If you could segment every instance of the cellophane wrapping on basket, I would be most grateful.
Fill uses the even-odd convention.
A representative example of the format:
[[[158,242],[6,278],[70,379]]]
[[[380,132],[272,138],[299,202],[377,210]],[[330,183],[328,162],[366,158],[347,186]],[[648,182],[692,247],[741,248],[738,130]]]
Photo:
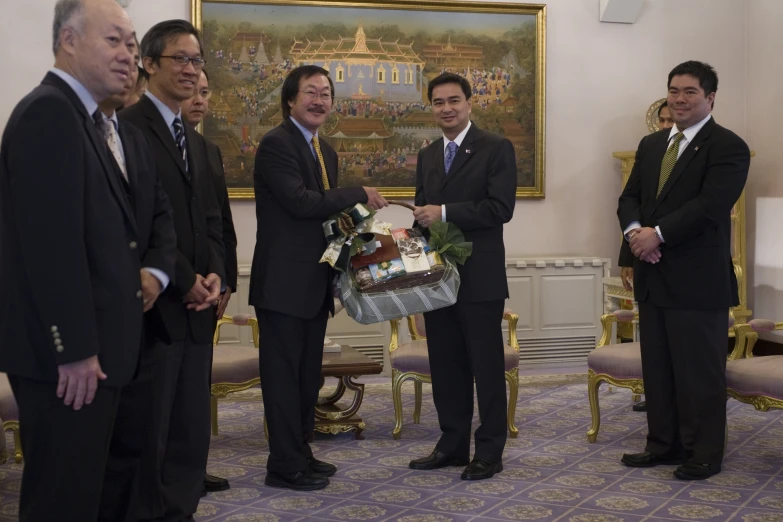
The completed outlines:
[[[435,310],[456,304],[461,278],[454,262],[464,263],[473,246],[465,242],[461,231],[453,224],[439,223],[431,229],[430,245],[416,229],[395,229],[389,236],[390,225],[374,221],[375,211],[354,207],[334,216],[323,225],[330,244],[322,259],[341,272],[339,280],[339,297],[348,315],[360,324],[372,324]],[[377,233],[373,236],[366,234],[370,230]],[[358,250],[354,242],[361,243]],[[399,270],[399,275],[391,273]]]

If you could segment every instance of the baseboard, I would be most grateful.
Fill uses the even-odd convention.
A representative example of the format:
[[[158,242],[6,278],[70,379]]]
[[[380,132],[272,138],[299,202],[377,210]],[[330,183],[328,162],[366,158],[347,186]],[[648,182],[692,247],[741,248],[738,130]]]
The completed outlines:
[[[778,355],[783,355],[783,343],[776,342],[762,339],[759,339],[755,345],[754,344],[753,353],[755,356]]]

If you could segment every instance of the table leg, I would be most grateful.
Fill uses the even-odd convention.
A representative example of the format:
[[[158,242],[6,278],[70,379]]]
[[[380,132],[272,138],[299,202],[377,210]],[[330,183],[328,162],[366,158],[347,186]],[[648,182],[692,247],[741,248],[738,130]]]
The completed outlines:
[[[346,385],[343,380],[345,377],[338,379],[337,386],[335,390],[331,395],[324,397],[319,397],[316,404],[316,408],[323,405],[333,405],[342,398],[346,390]],[[321,388],[323,387],[325,379],[323,377],[321,380]]]

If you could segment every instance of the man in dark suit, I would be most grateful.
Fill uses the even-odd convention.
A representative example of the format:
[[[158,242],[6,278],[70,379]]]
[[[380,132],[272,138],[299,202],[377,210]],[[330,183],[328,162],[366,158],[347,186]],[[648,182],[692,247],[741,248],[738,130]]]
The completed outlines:
[[[627,242],[622,243],[619,264],[621,268],[621,278],[624,288],[629,292],[633,290],[633,256]],[[657,112],[659,130],[670,129],[675,125],[668,108],[668,104],[665,100],[659,108]],[[647,412],[646,401],[640,401],[632,407],[633,411],[642,412]]]
[[[7,373],[18,405],[25,464],[22,480],[19,521],[96,520],[112,430],[122,388],[130,382],[136,372],[141,344],[144,308],[141,278],[145,267],[166,271],[169,267],[166,251],[150,241],[149,225],[139,223],[130,206],[103,134],[95,127],[99,101],[122,92],[134,61],[135,30],[125,11],[113,0],[60,1],[56,4],[53,27],[55,64],[42,82],[16,106],[6,126],[0,146],[0,284],[5,295],[0,304],[0,370]]]
[[[676,126],[644,137],[639,144],[632,173],[619,200],[618,217],[628,243],[622,253],[625,262],[632,259],[634,271],[634,293],[639,305],[641,347],[648,422],[647,446],[643,453],[623,455],[622,462],[630,467],[649,467],[661,464],[680,464],[673,474],[683,480],[705,479],[721,471],[726,417],[726,384],[725,379],[728,308],[738,304],[738,290],[730,253],[730,211],[746,185],[750,156],[745,141],[716,123],[710,114],[719,82],[713,67],[693,60],[678,65],[669,73],[667,103]]]
[[[507,405],[504,372],[505,367],[501,325],[505,300],[508,296],[502,226],[512,218],[516,198],[517,170],[513,146],[509,140],[482,130],[470,121],[471,86],[465,78],[451,73],[444,73],[429,82],[428,95],[436,122],[444,135],[418,153],[414,219],[425,229],[440,220],[452,222],[464,232],[466,240],[473,242],[473,253],[459,270],[461,281],[457,302],[452,306],[424,314],[433,387],[433,396],[442,433],[434,451],[429,456],[411,461],[410,468],[424,470],[467,464],[461,479],[472,480],[489,478],[503,469],[501,459],[506,439]],[[469,464],[474,380],[477,392],[481,425],[475,433],[475,455]]]
[[[112,164],[120,174],[119,178],[135,217],[140,234],[139,249],[142,254],[142,265],[146,267],[152,265],[148,260],[165,252],[166,272],[152,268],[142,270],[142,289],[145,315],[144,328],[146,338],[170,339],[156,304],[159,295],[168,285],[173,274],[176,257],[176,237],[171,206],[159,180],[149,144],[143,133],[131,124],[118,119],[116,111],[127,103],[137,83],[138,67],[132,66],[125,90],[119,95],[108,97],[99,104],[104,117],[103,128],[112,158]],[[155,400],[152,377],[154,365],[158,355],[151,348],[153,343],[143,343],[139,361],[139,368],[134,378],[122,391],[110,447],[98,520],[109,522],[135,521],[136,500],[139,495],[148,495],[150,484],[143,480],[141,472],[145,446],[144,437],[149,435],[150,413]],[[139,62],[138,42],[134,49],[134,64]]]
[[[138,127],[149,140],[159,177],[174,210],[174,221],[177,237],[177,259],[173,287],[158,299],[157,305],[169,331],[171,342],[156,338],[152,347],[162,358],[153,368],[153,386],[156,393],[144,466],[146,481],[152,485],[153,492],[140,498],[137,516],[142,520],[179,521],[193,519],[202,491],[209,446],[209,381],[211,373],[212,335],[214,327],[214,310],[208,309],[217,303],[224,274],[222,223],[202,137],[182,122],[180,104],[192,96],[204,61],[198,31],[185,20],[172,20],[156,24],[145,35],[141,43],[141,56],[148,79],[148,90],[139,102],[120,112],[120,118]]]
[[[225,259],[226,281],[215,311],[215,327],[218,321],[224,314],[228,303],[232,294],[236,289],[238,273],[237,254],[237,241],[226,183],[221,151],[217,145],[205,138],[206,152],[214,184],[215,193],[222,216],[222,232],[225,249],[224,255]],[[195,129],[198,124],[202,122],[209,110],[210,93],[207,72],[202,70],[199,78],[194,96],[183,102],[181,108],[184,121]],[[204,483],[204,493],[228,490],[230,486],[227,479],[206,473]]]
[[[321,223],[329,216],[357,203],[366,203],[375,210],[388,204],[374,188],[363,187],[337,188],[338,157],[335,151],[318,136],[318,128],[326,121],[333,102],[334,88],[326,70],[313,65],[294,68],[283,82],[281,99],[284,121],[264,136],[257,151],[254,177],[257,223],[257,239],[252,266],[249,302],[256,310],[261,337],[259,355],[265,413],[268,425],[270,450],[265,485],[302,490],[322,489],[328,485],[328,477],[336,471],[335,466],[315,459],[307,441],[314,428],[314,410],[320,384],[320,373],[328,312],[333,312],[332,281],[333,272],[327,263],[318,263],[327,245]]]

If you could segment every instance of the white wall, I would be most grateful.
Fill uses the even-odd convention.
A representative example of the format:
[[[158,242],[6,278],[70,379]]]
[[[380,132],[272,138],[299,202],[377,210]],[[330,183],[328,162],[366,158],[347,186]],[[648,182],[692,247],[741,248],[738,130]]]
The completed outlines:
[[[781,175],[783,169],[783,156],[781,124],[783,120],[783,63],[780,58],[780,50],[783,46],[783,35],[778,24],[783,18],[783,3],[778,0],[754,0],[747,3],[747,27],[753,29],[748,31],[746,51],[747,61],[747,122],[749,142],[757,154],[753,160],[747,192],[748,200],[748,243],[751,269],[749,291],[753,297],[752,307],[755,317],[765,317],[783,321],[783,191]],[[778,341],[783,340],[783,336],[778,336]]]
[[[644,115],[650,103],[666,94],[666,76],[673,66],[688,59],[706,60],[716,68],[720,77],[715,116],[719,122],[743,136],[757,153],[749,186],[749,214],[756,212],[754,197],[762,193],[769,195],[783,152],[777,144],[776,123],[781,120],[770,110],[780,107],[780,65],[775,54],[783,42],[775,23],[783,18],[783,3],[778,0],[647,0],[636,24],[598,23],[599,0],[551,0],[547,2],[547,70],[546,199],[518,201],[513,221],[505,228],[508,257],[547,255],[594,255],[616,259],[619,246],[615,213],[620,184],[619,162],[610,156],[613,151],[634,150],[646,130]],[[0,69],[7,72],[0,104],[0,126],[4,125],[14,104],[39,81],[51,63],[50,30],[54,0],[29,0],[3,3],[0,30]],[[140,35],[158,20],[177,17],[190,19],[190,0],[132,0],[129,10]],[[234,202],[233,207],[239,240],[239,263],[249,263],[255,239],[254,203]],[[407,225],[410,212],[394,207],[383,214],[385,220]],[[756,75],[768,79],[758,83]]]

